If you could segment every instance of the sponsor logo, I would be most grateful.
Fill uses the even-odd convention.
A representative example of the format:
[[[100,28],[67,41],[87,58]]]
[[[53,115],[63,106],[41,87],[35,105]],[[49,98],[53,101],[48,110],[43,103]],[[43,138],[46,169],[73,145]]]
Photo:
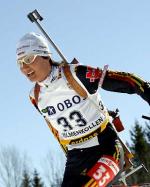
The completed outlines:
[[[89,81],[91,82],[95,82],[95,80],[100,78],[101,74],[99,69],[95,69],[91,67],[87,67],[86,78],[91,80]]]
[[[107,157],[102,157],[100,160],[100,162],[104,163],[104,164],[109,166],[113,172],[115,176],[119,171],[119,170],[118,166],[115,161],[111,160],[111,158]]]
[[[43,114],[44,113],[48,113],[48,115],[51,115],[56,114],[56,111],[54,107],[53,106],[49,106],[44,109],[42,109]]]
[[[47,51],[40,50],[36,49],[32,50],[35,51],[35,52],[41,54],[39,53],[49,54],[49,52]]]
[[[65,138],[67,138],[80,135],[84,134],[89,131],[95,127],[100,125],[103,121],[103,119],[101,116],[100,118],[96,120],[96,121],[92,123],[88,126],[83,128],[83,129],[75,131],[71,131],[65,132],[61,135]]]
[[[74,140],[70,140],[72,141],[68,144],[72,145],[82,143],[91,139],[97,136],[98,136],[98,132],[93,132],[95,133],[90,133],[90,135],[85,136],[81,138]]]
[[[50,116],[56,114],[57,111],[64,111],[64,110],[69,108],[73,106],[75,104],[79,104],[81,102],[81,98],[77,95],[76,95],[71,98],[73,99],[67,99],[62,102],[57,103],[55,106],[48,106],[40,111],[43,113],[46,113]]]

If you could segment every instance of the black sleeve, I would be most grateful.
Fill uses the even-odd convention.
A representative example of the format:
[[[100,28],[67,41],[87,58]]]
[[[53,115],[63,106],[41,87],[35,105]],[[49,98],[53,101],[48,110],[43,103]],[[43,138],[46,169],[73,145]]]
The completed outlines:
[[[112,71],[107,71],[102,87],[104,89],[108,91],[111,91],[124,93],[133,94],[135,93],[139,95],[146,101],[150,104],[150,83],[144,81],[144,80],[137,76],[133,74],[124,72]]]
[[[146,101],[150,104],[150,83],[145,81],[139,77],[133,74],[124,72],[114,71],[109,70],[106,73],[102,87],[104,90],[116,92],[132,94],[137,94],[139,95]],[[83,84],[86,88],[90,94],[92,94],[96,92],[99,86],[99,82],[102,75],[102,69],[96,68],[95,68],[88,66],[78,65],[76,69],[76,74],[79,79]]]

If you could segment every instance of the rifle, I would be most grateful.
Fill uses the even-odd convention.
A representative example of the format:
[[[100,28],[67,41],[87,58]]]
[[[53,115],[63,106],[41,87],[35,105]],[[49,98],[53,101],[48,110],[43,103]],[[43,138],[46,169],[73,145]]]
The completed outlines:
[[[128,148],[126,144],[122,141],[120,137],[118,135],[118,138],[120,141],[122,145],[124,152],[124,156],[125,160],[123,161],[125,161],[123,170],[121,174],[121,177],[117,180],[122,183],[123,183],[123,185],[127,186],[126,178],[130,176],[139,170],[143,168],[144,168],[147,173],[148,171],[144,164],[139,164],[141,165],[137,166],[133,163],[132,159],[134,159],[134,156],[130,149]],[[116,111],[109,111],[109,115],[111,116],[113,120],[112,121],[113,126],[116,131],[116,133],[120,132],[124,130],[124,127],[121,120],[120,119],[119,115],[118,114],[119,110],[117,108]],[[149,120],[150,120],[150,117],[142,115],[142,118]]]
[[[67,64],[68,62],[67,60],[58,47],[49,36],[43,28],[38,21],[38,20],[41,21],[43,20],[43,18],[36,9],[34,11],[30,12],[27,16],[31,22],[35,22],[35,23],[47,39],[59,55],[61,58],[64,64]]]

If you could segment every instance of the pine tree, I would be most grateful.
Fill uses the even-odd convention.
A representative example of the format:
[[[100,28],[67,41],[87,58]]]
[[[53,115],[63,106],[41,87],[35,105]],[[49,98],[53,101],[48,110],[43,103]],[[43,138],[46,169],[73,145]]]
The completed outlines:
[[[145,132],[149,145],[150,145],[150,122],[148,123],[147,121],[146,123],[146,127]]]
[[[131,149],[134,154],[134,162],[137,166],[141,164],[144,164],[148,170],[150,159],[150,157],[147,156],[149,152],[150,148],[149,149],[149,144],[145,135],[145,131],[139,123],[137,120],[135,123],[135,125],[132,131],[130,131],[132,143]],[[138,171],[130,177],[129,176],[129,181],[132,181],[132,183],[136,183],[140,184],[143,183],[150,182],[150,177],[148,173],[146,173],[144,169],[141,169]]]
[[[22,184],[21,182],[21,187],[31,187],[31,180],[29,175],[27,171],[25,170],[24,169]]]
[[[34,172],[32,182],[32,186],[35,187],[44,187],[43,181],[42,183],[40,176],[39,178],[39,174],[36,169],[35,171],[34,169]]]
[[[147,164],[147,168],[149,172],[149,179],[150,177],[150,120],[148,124],[146,121],[145,135],[147,139],[148,147],[147,157],[148,161]]]

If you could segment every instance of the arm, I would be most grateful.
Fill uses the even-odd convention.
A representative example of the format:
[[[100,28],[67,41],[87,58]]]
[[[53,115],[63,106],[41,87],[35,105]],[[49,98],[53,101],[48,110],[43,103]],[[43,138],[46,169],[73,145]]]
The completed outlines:
[[[102,87],[104,89],[110,91],[119,92],[123,93],[134,94],[135,93],[139,95],[146,101],[150,104],[150,83],[144,81],[144,80],[137,76],[133,74],[129,73],[113,71],[107,71]]]
[[[109,91],[118,92],[122,93],[135,94],[135,93],[139,95],[146,101],[150,104],[150,83],[146,82],[137,76],[133,74],[129,73],[122,72],[116,71],[107,70],[102,86],[103,89]],[[102,69],[97,68],[93,68],[88,66],[79,65],[76,69],[76,74],[79,79],[84,85],[87,89],[90,94],[91,94],[95,93],[98,89],[100,79],[102,75]]]

